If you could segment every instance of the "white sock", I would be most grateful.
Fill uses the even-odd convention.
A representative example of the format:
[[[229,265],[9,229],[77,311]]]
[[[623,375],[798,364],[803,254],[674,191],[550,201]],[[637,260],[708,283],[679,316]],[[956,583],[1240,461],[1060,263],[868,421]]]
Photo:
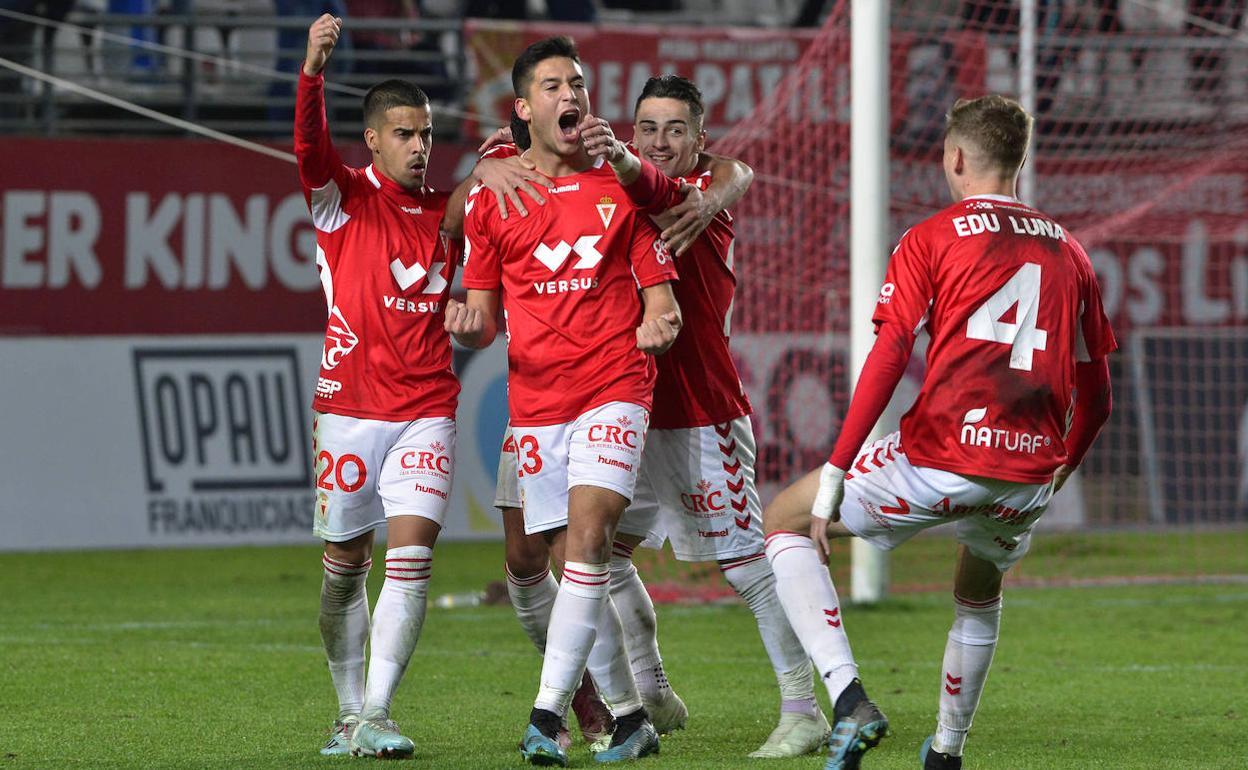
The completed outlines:
[[[641,708],[643,703],[629,663],[620,617],[609,594],[601,614],[596,637],[587,661],[587,666],[602,699],[616,718],[635,712]]]
[[[765,553],[761,553],[722,562],[720,568],[729,583],[748,605],[755,617],[763,643],[776,674],[782,701],[782,710],[814,715],[818,708],[814,695],[813,671],[808,657],[785,615],[776,591],[776,579]]]
[[[776,531],[767,536],[764,546],[776,580],[776,592],[791,626],[821,677],[834,704],[841,693],[859,673],[843,626],[838,597],[828,570],[819,560],[814,544],[809,537],[792,532]]]
[[[993,657],[998,636],[1002,603],[1001,596],[987,602],[975,602],[955,596],[955,616],[948,638],[943,661],[938,724],[932,745],[936,751],[956,756],[961,755]]]
[[[657,617],[653,603],[631,560],[632,548],[620,542],[614,542],[610,568],[611,574],[610,595],[622,625],[629,666],[638,688],[647,700],[657,700],[668,687],[657,640]]]
[[[375,607],[365,700],[361,715],[365,718],[388,718],[392,698],[418,641],[426,613],[428,580],[431,571],[432,549],[425,546],[404,546],[386,550],[386,578]]]
[[[559,590],[559,584],[548,569],[539,575],[526,578],[518,578],[505,568],[507,576],[507,587],[511,603],[522,628],[540,653],[545,649],[547,631],[554,602]]]
[[[366,588],[367,576],[372,563],[370,559],[360,566],[334,560],[327,555],[323,555],[323,579],[320,601],[319,626],[331,676],[339,701],[339,717],[360,713],[364,695],[365,667],[365,649],[369,634],[370,619]]]
[[[597,634],[600,621],[608,600],[609,564],[588,564],[568,561],[565,565],[559,590],[552,609],[548,630],[539,690],[534,706],[563,716],[574,691],[578,687]]]

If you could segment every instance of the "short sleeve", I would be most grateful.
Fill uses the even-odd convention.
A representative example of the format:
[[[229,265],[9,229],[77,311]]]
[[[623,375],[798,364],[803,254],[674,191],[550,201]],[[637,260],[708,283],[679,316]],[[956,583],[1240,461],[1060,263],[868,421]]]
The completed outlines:
[[[929,309],[934,299],[934,284],[931,274],[931,250],[919,229],[910,229],[902,236],[889,261],[884,282],[879,294],[873,320],[877,325],[886,322],[893,322],[916,335],[926,322]]]
[[[500,288],[502,276],[501,260],[491,225],[493,220],[485,210],[489,205],[484,205],[490,196],[478,199],[478,193],[485,188],[478,184],[470,192],[465,203],[463,260],[464,268],[462,284],[466,289],[493,290]]]
[[[661,239],[659,230],[651,223],[648,217],[638,212],[633,218],[633,230],[630,242],[630,257],[634,276],[640,288],[645,288],[678,278],[673,258],[667,246]]]

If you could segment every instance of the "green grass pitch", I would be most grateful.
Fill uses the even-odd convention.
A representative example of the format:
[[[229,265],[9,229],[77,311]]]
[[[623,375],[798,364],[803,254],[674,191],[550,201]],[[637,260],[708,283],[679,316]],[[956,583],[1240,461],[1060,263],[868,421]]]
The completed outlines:
[[[0,768],[46,767],[325,768],[356,766],[373,760],[320,757],[317,752],[336,707],[315,624],[321,565],[315,547],[2,555],[0,563]],[[966,768],[1248,768],[1248,554],[1248,532],[1202,534],[1041,536],[1015,586],[1007,589],[1001,642],[967,749]],[[430,608],[424,634],[395,702],[395,717],[418,744],[412,767],[485,770],[521,767],[516,749],[535,692],[540,663],[507,607]],[[664,739],[660,756],[642,761],[645,769],[822,768],[822,759],[750,760],[744,756],[765,739],[777,716],[778,695],[752,619],[742,604],[660,607],[660,638],[671,680],[690,706],[689,729]],[[867,757],[863,768],[918,768],[917,748],[934,724],[940,661],[952,610],[948,590],[898,594],[878,607],[846,607],[845,621],[867,688],[892,719],[893,735]],[[501,544],[444,544],[437,549],[430,595],[478,589],[501,573]],[[908,545],[893,556],[894,580],[899,585],[941,585],[952,571],[951,541],[931,536]],[[1189,574],[1240,574],[1242,579],[1210,584],[1032,587],[1028,581],[1138,574]],[[572,751],[573,767],[596,766],[579,742]],[[382,580],[376,568],[369,585],[374,598]]]

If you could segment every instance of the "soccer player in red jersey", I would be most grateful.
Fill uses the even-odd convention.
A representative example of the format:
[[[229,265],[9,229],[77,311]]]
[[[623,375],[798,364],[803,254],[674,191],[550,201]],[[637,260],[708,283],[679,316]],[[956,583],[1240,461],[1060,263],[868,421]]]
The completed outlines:
[[[892,255],[874,316],[877,338],[860,375],[849,410],[828,463],[783,491],[765,511],[766,547],[784,609],[836,704],[827,769],[852,768],[885,735],[888,720],[865,695],[845,633],[837,594],[825,566],[829,538],[858,536],[881,548],[892,549],[925,528],[953,522],[959,545],[954,590],[954,617],[944,656],[937,729],[922,749],[926,769],[960,768],[963,748],[998,639],[1003,575],[1027,552],[1033,527],[1055,492],[1084,457],[1110,412],[1111,393],[1106,356],[1116,348],[1089,258],[1074,237],[1052,219],[1015,198],[1016,183],[1034,121],[1015,101],[996,95],[957,101],[947,116],[942,166],[955,203],[906,232]],[[863,448],[862,444],[889,400],[907,364],[917,332],[925,327],[930,335],[926,373],[916,402],[901,420],[900,430]]]
[[[317,484],[314,533],[325,541],[320,627],[341,711],[322,753],[406,757],[415,749],[389,717],[391,699],[416,645],[424,618],[433,547],[446,511],[452,482],[458,381],[452,372],[450,341],[444,327],[445,305],[455,266],[460,261],[463,201],[471,184],[465,181],[453,194],[434,192],[424,180],[433,135],[429,100],[419,88],[399,80],[387,80],[371,88],[364,99],[365,138],[374,162],[362,170],[345,165],[331,143],[325,112],[323,69],[337,42],[342,21],[326,14],[312,24],[297,94],[295,145],[300,179],[317,234],[317,262],[329,312],[324,349],[314,402],[313,436]],[[385,578],[371,624],[365,587],[376,526],[388,527]],[[366,680],[364,661],[366,641],[372,650]]]
[[[630,203],[604,161],[591,155],[581,141],[581,129],[590,119],[587,91],[574,44],[568,38],[550,38],[531,45],[516,59],[512,73],[516,113],[530,127],[530,157],[538,171],[550,178],[547,203],[525,217],[501,219],[494,196],[470,193],[466,208],[465,304],[449,308],[446,328],[468,347],[481,347],[492,342],[501,291],[508,343],[510,409],[527,533],[546,532],[564,563],[562,582],[552,609],[539,691],[520,750],[526,761],[565,765],[568,756],[556,740],[564,712],[587,664],[617,722],[611,747],[595,756],[599,762],[633,759],[658,750],[658,738],[645,712],[624,653],[620,620],[608,595],[611,537],[633,493],[646,432],[655,376],[653,357],[670,347],[680,327],[680,313],[669,283],[677,277],[670,254],[646,216]]]
[[[718,561],[722,573],[754,613],[781,690],[781,717],[777,728],[752,757],[795,757],[820,748],[831,730],[814,697],[813,671],[807,656],[789,624],[776,594],[774,576],[763,550],[762,507],[754,484],[754,438],[749,416],[752,410],[729,350],[730,319],[735,289],[733,220],[726,207],[740,199],[749,182],[706,191],[712,157],[706,154],[702,96],[693,83],[676,75],[649,79],[636,103],[633,141],[640,158],[613,137],[604,122],[583,132],[587,146],[610,145],[608,159],[631,198],[669,228],[674,218],[664,212],[679,202],[700,213],[705,228],[676,259],[681,278],[674,288],[686,326],[669,352],[656,360],[658,372],[654,407],[636,495],[616,537],[612,562],[612,598],[622,614],[644,620],[626,628],[626,641],[636,679],[656,726],[667,723],[673,707],[683,716],[685,708],[667,685],[656,640],[654,608],[631,560],[632,550],[642,542],[657,547],[670,538],[675,556],[682,561]]]

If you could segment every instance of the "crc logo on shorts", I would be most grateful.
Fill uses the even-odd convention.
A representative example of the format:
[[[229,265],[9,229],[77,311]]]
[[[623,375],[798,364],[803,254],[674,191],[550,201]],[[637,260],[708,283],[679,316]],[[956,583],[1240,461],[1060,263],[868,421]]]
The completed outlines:
[[[987,414],[987,408],[974,408],[965,413],[960,434],[960,443],[968,446],[989,448],[1024,454],[1034,454],[1041,446],[1050,447],[1052,442],[1050,438],[1042,434],[1033,434],[981,425]]]
[[[631,429],[632,420],[624,415],[617,420],[617,424],[592,424],[589,428],[587,436],[590,444],[598,444],[620,446],[630,449],[637,449],[640,445],[640,434],[635,430]]]
[[[585,235],[580,237],[571,245],[561,239],[553,248],[541,242],[534,250],[533,256],[553,273],[559,271],[573,252],[580,258],[571,267],[575,270],[582,270],[595,268],[603,259],[604,255],[597,250],[596,246],[603,236],[599,235]]]
[[[680,498],[683,506],[687,513],[696,515],[701,514],[716,514],[725,510],[724,496],[722,492],[714,489],[709,481],[702,479],[697,485],[697,490],[690,492],[682,492]]]
[[[451,459],[446,450],[446,446],[437,440],[429,444],[427,450],[421,449],[411,449],[404,452],[400,457],[400,476],[434,476],[442,478],[449,478],[451,471]]]
[[[305,423],[304,393],[299,383],[297,351],[292,347],[168,348],[135,348],[133,354],[147,490],[170,495],[237,490],[306,489],[312,486],[311,461]]]
[[[352,330],[336,305],[330,312],[321,364],[322,369],[331,370],[337,366],[342,359],[358,345],[359,339]]]

